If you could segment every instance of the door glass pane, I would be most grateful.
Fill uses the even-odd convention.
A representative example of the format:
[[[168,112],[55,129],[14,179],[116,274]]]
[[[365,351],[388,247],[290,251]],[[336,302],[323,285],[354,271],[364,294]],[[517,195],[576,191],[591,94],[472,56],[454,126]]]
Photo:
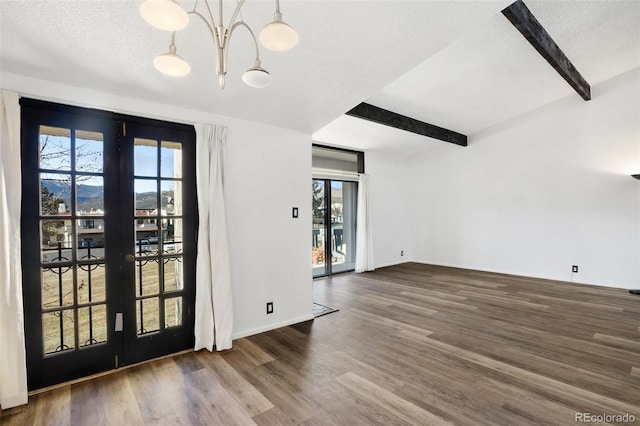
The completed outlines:
[[[164,309],[165,317],[165,326],[166,328],[179,326],[182,325],[182,298],[180,297],[171,298],[165,299],[165,305]]]
[[[100,259],[104,258],[105,236],[105,231],[104,220],[87,217],[81,217],[76,220],[77,246],[77,259],[81,260]]]
[[[59,311],[42,314],[43,328],[43,334],[44,353],[47,354],[56,352],[56,348],[60,345],[60,311]]]
[[[135,212],[136,216],[144,216],[144,217],[157,215],[157,210],[158,206],[157,199],[157,181],[154,179],[135,179]]]
[[[164,259],[163,265],[164,279],[164,291],[167,292],[175,291],[183,289],[182,261],[182,257],[172,257]]]
[[[162,220],[163,226],[163,234],[162,249],[164,254],[173,254],[182,253],[182,247],[183,243],[182,236],[183,226],[182,219],[166,218]]]
[[[75,151],[76,159],[75,170],[81,172],[102,173],[103,169],[103,134],[96,132],[77,130],[76,132]]]
[[[91,264],[89,265],[79,265],[77,269],[77,285],[78,303],[83,304],[89,303],[102,302],[106,300],[105,264]]]
[[[135,219],[136,229],[136,238],[133,242],[133,251],[136,257],[147,257],[156,255],[158,245],[150,243],[153,239],[152,235],[156,233],[155,226],[156,219],[149,219],[148,221],[141,219]]]
[[[41,273],[42,285],[42,307],[46,309],[61,306],[68,306],[73,304],[74,293],[73,292],[73,270],[69,267],[53,267],[51,268],[43,268]]]
[[[88,346],[104,342],[106,341],[107,329],[107,321],[106,304],[100,304],[92,306],[78,309],[78,318],[79,324],[78,328],[79,336],[79,346]]]
[[[70,174],[46,173],[40,173],[40,197],[41,195],[40,209],[41,215],[45,216],[60,215],[68,215],[72,207],[71,201],[72,197],[72,178]]]
[[[41,169],[54,170],[71,170],[71,160],[70,156],[71,150],[71,130],[69,129],[46,126],[40,126],[39,145],[39,166]]]
[[[134,176],[143,176],[156,177],[158,173],[158,142],[154,140],[135,138],[134,143]]]
[[[330,225],[331,229],[331,272],[335,273],[347,271],[355,269],[355,234],[357,191],[357,184],[353,182],[349,182],[331,181],[331,221]]]
[[[161,143],[161,176],[164,178],[182,178],[182,143],[163,141]]]
[[[181,207],[181,203],[175,201],[181,199],[181,181],[169,180],[165,180],[161,182],[161,212],[163,216],[178,216],[182,215]]]
[[[71,249],[72,245],[71,236],[71,220],[41,220],[40,225],[41,259],[43,263],[66,262],[72,259]]]
[[[65,310],[43,313],[43,341],[45,354],[49,354],[66,350],[70,350],[75,348],[74,310]]]
[[[325,249],[325,214],[326,210],[325,189],[325,185],[323,180],[313,180],[312,185],[312,206],[313,216],[312,239],[312,260],[313,276],[317,276],[326,274]]]
[[[81,175],[76,175],[76,208],[77,214],[84,215],[103,215],[105,207],[104,202],[104,184],[103,177],[99,176]]]
[[[147,259],[136,261],[135,275],[136,285],[136,294],[139,296],[154,295],[159,293],[159,271],[157,259]]]
[[[140,335],[153,332],[159,330],[159,298],[156,297],[152,298],[137,301],[137,334]]]

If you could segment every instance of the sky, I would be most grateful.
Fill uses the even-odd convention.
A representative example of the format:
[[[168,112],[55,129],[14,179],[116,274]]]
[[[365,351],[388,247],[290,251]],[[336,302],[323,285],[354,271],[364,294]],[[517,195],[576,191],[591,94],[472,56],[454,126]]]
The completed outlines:
[[[157,177],[158,172],[157,161],[159,151],[161,159],[160,176],[165,177],[181,177],[179,172],[175,175],[174,163],[176,150],[171,147],[163,147],[159,150],[156,141],[136,139],[134,147],[134,174],[139,177]],[[68,131],[69,136],[63,136],[41,135],[40,141],[41,145],[41,168],[60,171],[71,170],[71,143],[70,132]],[[84,139],[76,138],[76,171],[81,171],[93,173],[103,173],[103,142],[95,139],[100,138],[101,134],[93,133],[94,139]],[[157,186],[156,179],[135,179],[135,192],[150,192],[156,190]],[[83,178],[82,184],[102,186],[102,178]],[[169,189],[171,184],[165,183],[162,189]]]

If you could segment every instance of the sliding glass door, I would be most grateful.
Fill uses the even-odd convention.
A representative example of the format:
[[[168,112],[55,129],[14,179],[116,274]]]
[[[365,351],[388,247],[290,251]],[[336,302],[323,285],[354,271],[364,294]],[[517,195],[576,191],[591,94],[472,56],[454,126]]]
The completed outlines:
[[[313,216],[312,239],[312,265],[314,277],[324,276],[342,272],[355,270],[356,238],[356,224],[357,196],[358,186],[357,181],[359,173],[364,173],[364,153],[345,149],[318,145],[314,144],[312,148],[312,165],[314,178],[312,182],[312,206]]]
[[[355,270],[357,182],[353,182],[324,179],[314,179],[312,183],[313,203],[312,258],[313,276],[316,277]]]

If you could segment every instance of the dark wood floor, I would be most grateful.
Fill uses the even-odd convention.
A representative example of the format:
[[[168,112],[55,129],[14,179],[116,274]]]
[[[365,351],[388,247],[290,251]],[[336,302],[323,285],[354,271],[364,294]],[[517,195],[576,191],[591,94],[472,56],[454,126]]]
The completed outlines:
[[[32,396],[28,405],[1,412],[1,425],[59,424],[66,425],[204,424],[208,425],[259,424],[279,425],[288,424],[320,425],[391,424],[427,425],[444,424],[574,424],[576,413],[616,415],[632,414],[640,422],[640,298],[622,290],[414,264],[409,263],[364,274],[350,274],[314,281],[315,301],[341,310],[312,321],[235,341],[234,349],[221,354],[204,352],[190,353],[123,370],[113,374]]]

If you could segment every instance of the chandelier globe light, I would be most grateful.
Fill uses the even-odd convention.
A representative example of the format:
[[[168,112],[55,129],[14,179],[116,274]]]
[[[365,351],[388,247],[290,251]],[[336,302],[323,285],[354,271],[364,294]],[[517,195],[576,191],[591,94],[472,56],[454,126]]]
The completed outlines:
[[[168,52],[157,56],[154,60],[154,65],[157,70],[169,76],[176,77],[183,77],[190,73],[190,65],[181,57],[176,52],[176,47],[174,43],[174,38],[175,32],[172,35],[172,41]]]
[[[297,43],[299,38],[297,32],[290,26],[282,21],[282,15],[279,6],[279,0],[276,0],[276,10],[274,14],[274,21],[266,25],[261,32],[259,38],[262,45],[271,50],[278,51],[285,51],[294,47]]]
[[[189,15],[178,3],[173,0],[145,0],[140,7],[140,13],[147,22],[158,29],[168,31],[178,31],[184,29],[189,23]]]
[[[259,65],[253,67],[249,69],[243,74],[242,79],[245,84],[251,87],[258,88],[263,88],[267,87],[271,84],[272,80],[271,75],[267,71],[263,69]]]
[[[157,70],[169,76],[180,77],[189,74],[190,66],[186,60],[177,54],[177,49],[175,45],[176,32],[185,28],[189,25],[191,17],[195,17],[203,22],[210,31],[216,56],[218,81],[221,89],[225,88],[229,42],[234,31],[239,27],[243,27],[249,32],[255,48],[255,56],[253,64],[242,76],[242,81],[250,87],[259,88],[268,87],[272,81],[271,75],[261,66],[258,43],[254,33],[244,21],[241,14],[241,9],[246,0],[238,0],[231,19],[225,28],[223,21],[223,0],[218,0],[218,17],[217,24],[210,3],[214,0],[197,0],[192,10],[187,11],[175,0],[145,0],[140,7],[140,12],[145,21],[156,28],[171,32],[171,40],[168,52],[161,54],[154,59],[154,65]],[[276,0],[276,8],[273,21],[269,23],[263,28],[259,38],[264,47],[277,51],[282,51],[290,49],[298,43],[298,34],[292,27],[282,21],[279,0]],[[203,5],[204,11],[198,9],[199,5]]]

